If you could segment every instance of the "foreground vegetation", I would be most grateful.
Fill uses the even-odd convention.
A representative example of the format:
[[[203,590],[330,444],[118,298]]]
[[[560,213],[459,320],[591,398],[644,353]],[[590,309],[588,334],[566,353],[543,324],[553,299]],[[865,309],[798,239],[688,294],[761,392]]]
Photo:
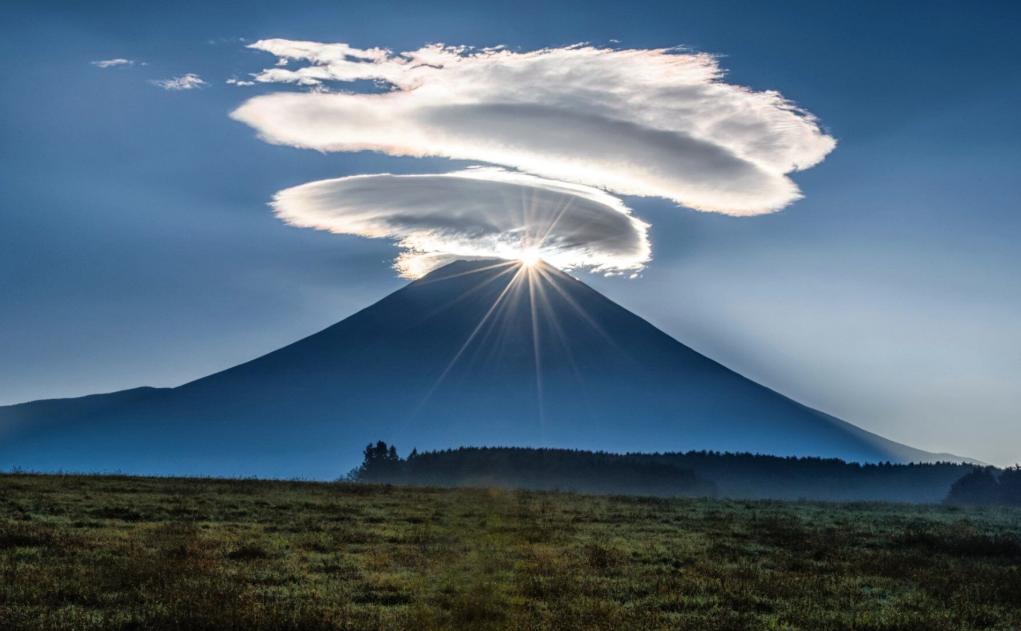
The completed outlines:
[[[0,629],[485,629],[1017,629],[1021,625],[1021,512],[1009,509],[586,496],[554,493],[286,482],[108,477],[0,475]]]

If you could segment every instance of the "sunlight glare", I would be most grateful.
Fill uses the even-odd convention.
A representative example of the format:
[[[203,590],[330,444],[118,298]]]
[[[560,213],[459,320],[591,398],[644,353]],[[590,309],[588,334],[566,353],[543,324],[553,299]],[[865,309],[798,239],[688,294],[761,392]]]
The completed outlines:
[[[532,267],[539,263],[541,259],[539,251],[533,248],[529,248],[522,251],[518,257],[521,263],[526,267]]]

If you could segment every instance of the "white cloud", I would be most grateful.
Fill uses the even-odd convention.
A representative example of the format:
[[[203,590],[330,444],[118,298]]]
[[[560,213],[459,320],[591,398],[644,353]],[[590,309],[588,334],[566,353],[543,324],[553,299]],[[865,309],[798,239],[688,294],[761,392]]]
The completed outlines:
[[[184,90],[189,90],[203,87],[209,85],[196,74],[190,73],[186,74],[166,80],[152,80],[151,83],[165,90],[177,91]]]
[[[452,173],[431,175],[362,175],[312,182],[277,192],[272,203],[276,215],[291,225],[371,238],[394,239],[401,251],[394,266],[403,276],[414,279],[455,258],[519,258],[526,252],[534,252],[553,265],[563,269],[582,268],[604,273],[640,271],[651,257],[646,224],[634,217],[622,201],[603,191],[587,186],[560,182],[496,168],[476,168]]]
[[[403,156],[433,156],[481,161],[511,167],[549,178],[599,187],[621,194],[664,197],[687,207],[736,215],[753,215],[778,210],[802,196],[788,173],[816,165],[833,149],[836,141],[821,130],[816,119],[774,91],[757,91],[725,82],[715,56],[671,50],[618,50],[579,46],[516,53],[502,48],[470,49],[436,45],[398,54],[379,48],[358,49],[348,45],[274,39],[257,41],[249,47],[277,55],[279,63],[256,74],[255,81],[313,86],[313,92],[283,92],[251,98],[231,115],[253,127],[269,142],[326,151],[374,151]],[[385,92],[329,92],[333,82],[348,82],[371,79],[391,87]]]
[[[255,82],[250,80],[243,80],[236,77],[231,77],[226,80],[226,83],[230,85],[241,86],[250,86],[255,85]]]
[[[100,68],[104,69],[121,66],[131,66],[135,64],[135,60],[123,58],[116,58],[112,59],[91,61],[91,64]]]

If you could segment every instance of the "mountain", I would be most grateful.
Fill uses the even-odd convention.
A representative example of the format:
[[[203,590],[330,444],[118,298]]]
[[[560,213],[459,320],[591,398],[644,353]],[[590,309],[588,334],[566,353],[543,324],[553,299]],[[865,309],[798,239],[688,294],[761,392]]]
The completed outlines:
[[[863,462],[957,460],[954,456],[932,454],[899,444],[807,407],[751,381],[688,348],[574,278],[541,262],[531,267],[505,261],[458,261],[438,269],[335,325],[265,356],[175,388],[143,388],[81,398],[39,401],[0,408],[0,467],[47,471],[117,471],[134,473],[335,478],[355,465],[366,442],[382,439],[404,448],[433,449],[464,445],[540,446],[613,451],[680,451],[695,449],[833,457]]]

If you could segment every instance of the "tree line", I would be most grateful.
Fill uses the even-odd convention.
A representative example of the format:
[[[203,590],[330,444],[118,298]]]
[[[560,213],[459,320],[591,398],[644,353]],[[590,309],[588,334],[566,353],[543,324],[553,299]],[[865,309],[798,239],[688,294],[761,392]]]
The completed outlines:
[[[380,441],[365,447],[363,463],[348,475],[354,481],[430,486],[475,486],[521,488],[533,490],[561,490],[603,494],[626,494],[660,496],[715,496],[717,492],[715,485],[697,476],[690,470],[672,464],[637,460],[628,456],[614,454],[567,450],[499,448],[468,448],[420,453],[413,449],[406,459],[398,457],[395,447]]]
[[[958,463],[893,464],[889,463],[860,464],[834,458],[786,457],[759,454],[694,451],[679,453],[634,453],[620,454],[563,449],[502,447],[470,447],[424,452],[412,450],[406,458],[399,457],[395,446],[380,441],[365,447],[363,463],[347,476],[356,481],[435,486],[491,486],[546,490],[558,489],[593,493],[665,496],[715,496],[748,499],[800,499],[842,501],[886,501],[932,503],[952,500],[948,493],[958,482],[986,468]],[[989,487],[987,478],[958,489],[957,495],[978,493],[970,489]],[[985,489],[984,493],[1002,497],[1010,493]],[[996,484],[1002,484],[1003,474],[992,475]]]

